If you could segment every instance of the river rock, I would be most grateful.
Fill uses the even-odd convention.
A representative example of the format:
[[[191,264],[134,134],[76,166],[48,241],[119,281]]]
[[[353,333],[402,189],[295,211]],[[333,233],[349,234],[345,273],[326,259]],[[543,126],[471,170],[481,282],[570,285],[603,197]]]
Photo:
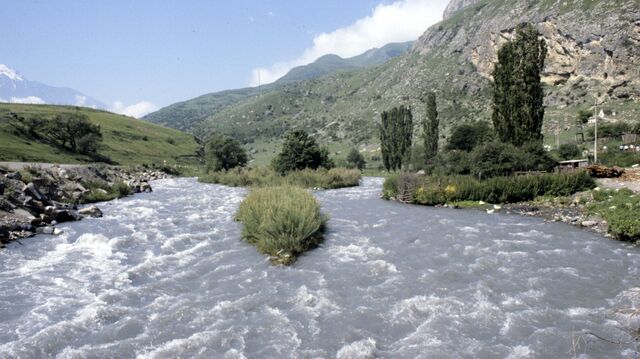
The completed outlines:
[[[150,184],[147,182],[144,182],[140,183],[140,188],[141,192],[152,192],[152,188]]]
[[[14,215],[18,217],[22,217],[23,219],[32,220],[36,218],[36,217],[26,210],[21,208],[16,208],[13,212]]]
[[[96,206],[88,206],[90,207],[86,207],[79,210],[78,213],[83,216],[88,217],[98,218],[103,216],[103,214],[101,210]]]
[[[59,210],[55,218],[52,218],[55,220],[59,223],[73,221],[77,221],[82,219],[82,215],[81,217],[77,212],[70,210]]]
[[[586,227],[594,227],[598,225],[598,222],[596,221],[590,220],[586,220],[581,222],[581,226]]]
[[[38,234],[39,234],[60,235],[61,233],[62,235],[63,231],[59,229],[52,226],[47,226],[45,227],[40,227],[36,228],[35,232]]]
[[[22,190],[24,193],[40,201],[46,200],[46,198],[38,189],[33,182],[30,182],[23,187]]]
[[[10,234],[8,229],[4,227],[0,227],[0,242],[4,241],[9,239]]]
[[[0,181],[0,195],[3,195],[4,193],[5,188],[5,184],[4,181]]]
[[[17,171],[15,172],[9,173],[4,176],[8,179],[17,180],[21,180],[22,178],[22,176],[19,171],[18,173]]]

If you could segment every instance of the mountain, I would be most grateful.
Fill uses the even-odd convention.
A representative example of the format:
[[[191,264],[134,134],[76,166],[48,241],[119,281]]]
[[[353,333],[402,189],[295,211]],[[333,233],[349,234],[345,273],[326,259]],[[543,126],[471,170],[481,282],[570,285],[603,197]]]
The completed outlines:
[[[52,104],[81,106],[95,108],[105,109],[108,107],[99,101],[75,90],[68,88],[50,86],[39,82],[28,80],[6,65],[0,64],[0,102],[41,104]]]
[[[72,112],[86,114],[91,122],[100,126],[103,140],[98,152],[116,162],[123,165],[158,164],[192,164],[197,163],[197,153],[200,147],[192,135],[139,120],[105,111],[79,107],[46,105],[0,103],[0,161],[48,162],[53,163],[92,163],[94,159],[39,140],[19,136],[7,120],[13,112],[24,118],[36,117],[46,119],[52,118],[58,114]]]
[[[383,63],[406,52],[411,46],[413,42],[394,43],[390,43],[380,48],[371,49],[360,55],[349,58],[343,58],[339,56],[331,54],[323,56],[310,64],[293,68],[284,76],[276,81],[275,84],[282,84],[308,80],[341,71],[360,69],[375,66]]]
[[[184,131],[193,132],[199,127],[204,119],[234,104],[255,96],[269,92],[284,85],[291,84],[301,81],[314,79],[328,74],[371,67],[381,64],[408,51],[412,42],[388,44],[380,48],[371,49],[362,54],[349,58],[342,58],[336,55],[325,55],[310,64],[294,68],[281,78],[271,84],[261,86],[216,92],[200,96],[196,98],[170,105],[144,117],[145,120]]]
[[[253,95],[223,106],[192,124],[199,124],[190,131],[202,135],[217,131],[228,133],[246,142],[275,140],[290,128],[303,128],[326,140],[343,143],[376,145],[376,125],[381,111],[402,104],[412,106],[416,122],[425,114],[420,100],[426,91],[436,91],[443,135],[447,134],[453,125],[462,121],[491,118],[491,73],[498,48],[514,36],[516,25],[525,22],[533,23],[543,35],[548,47],[548,55],[543,76],[546,95],[545,131],[550,132],[552,128],[571,129],[578,109],[589,108],[597,95],[605,100],[604,107],[616,112],[616,120],[640,119],[640,68],[636,65],[640,54],[640,0],[480,0],[474,1],[452,0],[446,18],[425,31],[407,52],[380,65],[364,69],[337,72],[316,78],[263,89],[259,96]]]

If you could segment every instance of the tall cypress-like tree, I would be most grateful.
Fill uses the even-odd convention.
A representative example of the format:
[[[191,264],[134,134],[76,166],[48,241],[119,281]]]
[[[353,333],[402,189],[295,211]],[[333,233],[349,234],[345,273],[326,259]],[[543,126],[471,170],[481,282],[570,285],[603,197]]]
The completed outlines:
[[[438,148],[439,126],[438,112],[437,110],[436,97],[435,93],[431,92],[426,96],[425,103],[426,101],[426,115],[422,122],[423,130],[423,137],[425,153],[425,163],[429,163],[433,157],[437,156]]]
[[[381,122],[379,126],[381,145],[381,149],[384,167],[389,171],[395,171],[401,169],[404,161],[412,145],[413,123],[413,119],[410,107],[401,106],[393,108],[389,111],[383,111],[381,115]]]
[[[544,91],[540,80],[547,52],[546,43],[540,39],[540,34],[531,24],[523,24],[518,26],[515,40],[506,43],[498,52],[498,62],[495,66],[493,73],[494,82],[493,109],[492,119],[496,133],[501,141],[520,146],[529,142],[538,142],[542,140],[542,126],[544,114]]]

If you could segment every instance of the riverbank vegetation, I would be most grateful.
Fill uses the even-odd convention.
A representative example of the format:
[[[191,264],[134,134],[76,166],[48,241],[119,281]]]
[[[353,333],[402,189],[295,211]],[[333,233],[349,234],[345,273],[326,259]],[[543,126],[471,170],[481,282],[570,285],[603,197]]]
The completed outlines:
[[[356,154],[350,156],[349,161],[350,168],[334,168],[334,161],[329,158],[327,150],[319,146],[314,139],[303,130],[295,130],[287,133],[281,152],[272,160],[272,165],[254,168],[246,167],[247,156],[242,147],[234,140],[228,137],[214,136],[207,146],[207,173],[199,175],[199,181],[207,183],[213,183],[231,186],[255,187],[278,186],[296,186],[306,188],[333,189],[358,185],[362,174],[358,168],[364,165],[364,159]]]
[[[320,243],[327,219],[320,211],[320,205],[313,195],[306,190],[293,186],[286,185],[277,187],[261,188],[253,188],[241,204],[236,218],[243,224],[242,236],[248,242],[254,245],[261,253],[269,255],[273,264],[292,264],[303,253]]]
[[[281,175],[269,167],[260,167],[256,168],[235,168],[228,171],[224,171],[212,172],[199,177],[200,181],[206,183],[213,183],[236,187],[259,187],[287,185],[308,188],[332,189],[355,186],[358,186],[361,176],[361,172],[356,169],[335,168],[331,169],[319,169],[315,170],[307,169],[290,172],[285,175]]]
[[[513,203],[532,200],[539,196],[567,196],[580,191],[584,191],[596,187],[595,181],[585,171],[565,174],[549,174],[518,176],[508,176],[494,177],[483,180],[468,176],[423,176],[412,174],[402,174],[390,177],[385,181],[383,189],[383,197],[389,199],[396,199],[404,202],[434,206],[456,202],[475,201],[481,201],[491,203]]]
[[[133,194],[133,190],[126,182],[119,180],[111,184],[105,181],[93,180],[82,181],[83,187],[87,190],[84,194],[83,192],[76,201],[77,204],[86,204],[107,201],[125,197]]]
[[[627,189],[621,189],[619,190],[598,190],[592,192],[593,197],[593,201],[587,208],[589,213],[602,217],[608,223],[608,230],[611,235],[620,240],[629,241],[635,241],[640,240],[640,221],[639,217],[640,209],[640,196],[632,191]]]

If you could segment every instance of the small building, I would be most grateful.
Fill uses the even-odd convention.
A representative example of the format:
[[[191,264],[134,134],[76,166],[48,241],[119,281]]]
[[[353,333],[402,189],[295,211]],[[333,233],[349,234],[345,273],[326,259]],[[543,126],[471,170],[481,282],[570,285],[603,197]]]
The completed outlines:
[[[555,171],[561,173],[566,172],[570,172],[579,169],[586,168],[588,165],[588,159],[579,159],[577,160],[568,160],[559,162],[557,167],[556,167]]]

